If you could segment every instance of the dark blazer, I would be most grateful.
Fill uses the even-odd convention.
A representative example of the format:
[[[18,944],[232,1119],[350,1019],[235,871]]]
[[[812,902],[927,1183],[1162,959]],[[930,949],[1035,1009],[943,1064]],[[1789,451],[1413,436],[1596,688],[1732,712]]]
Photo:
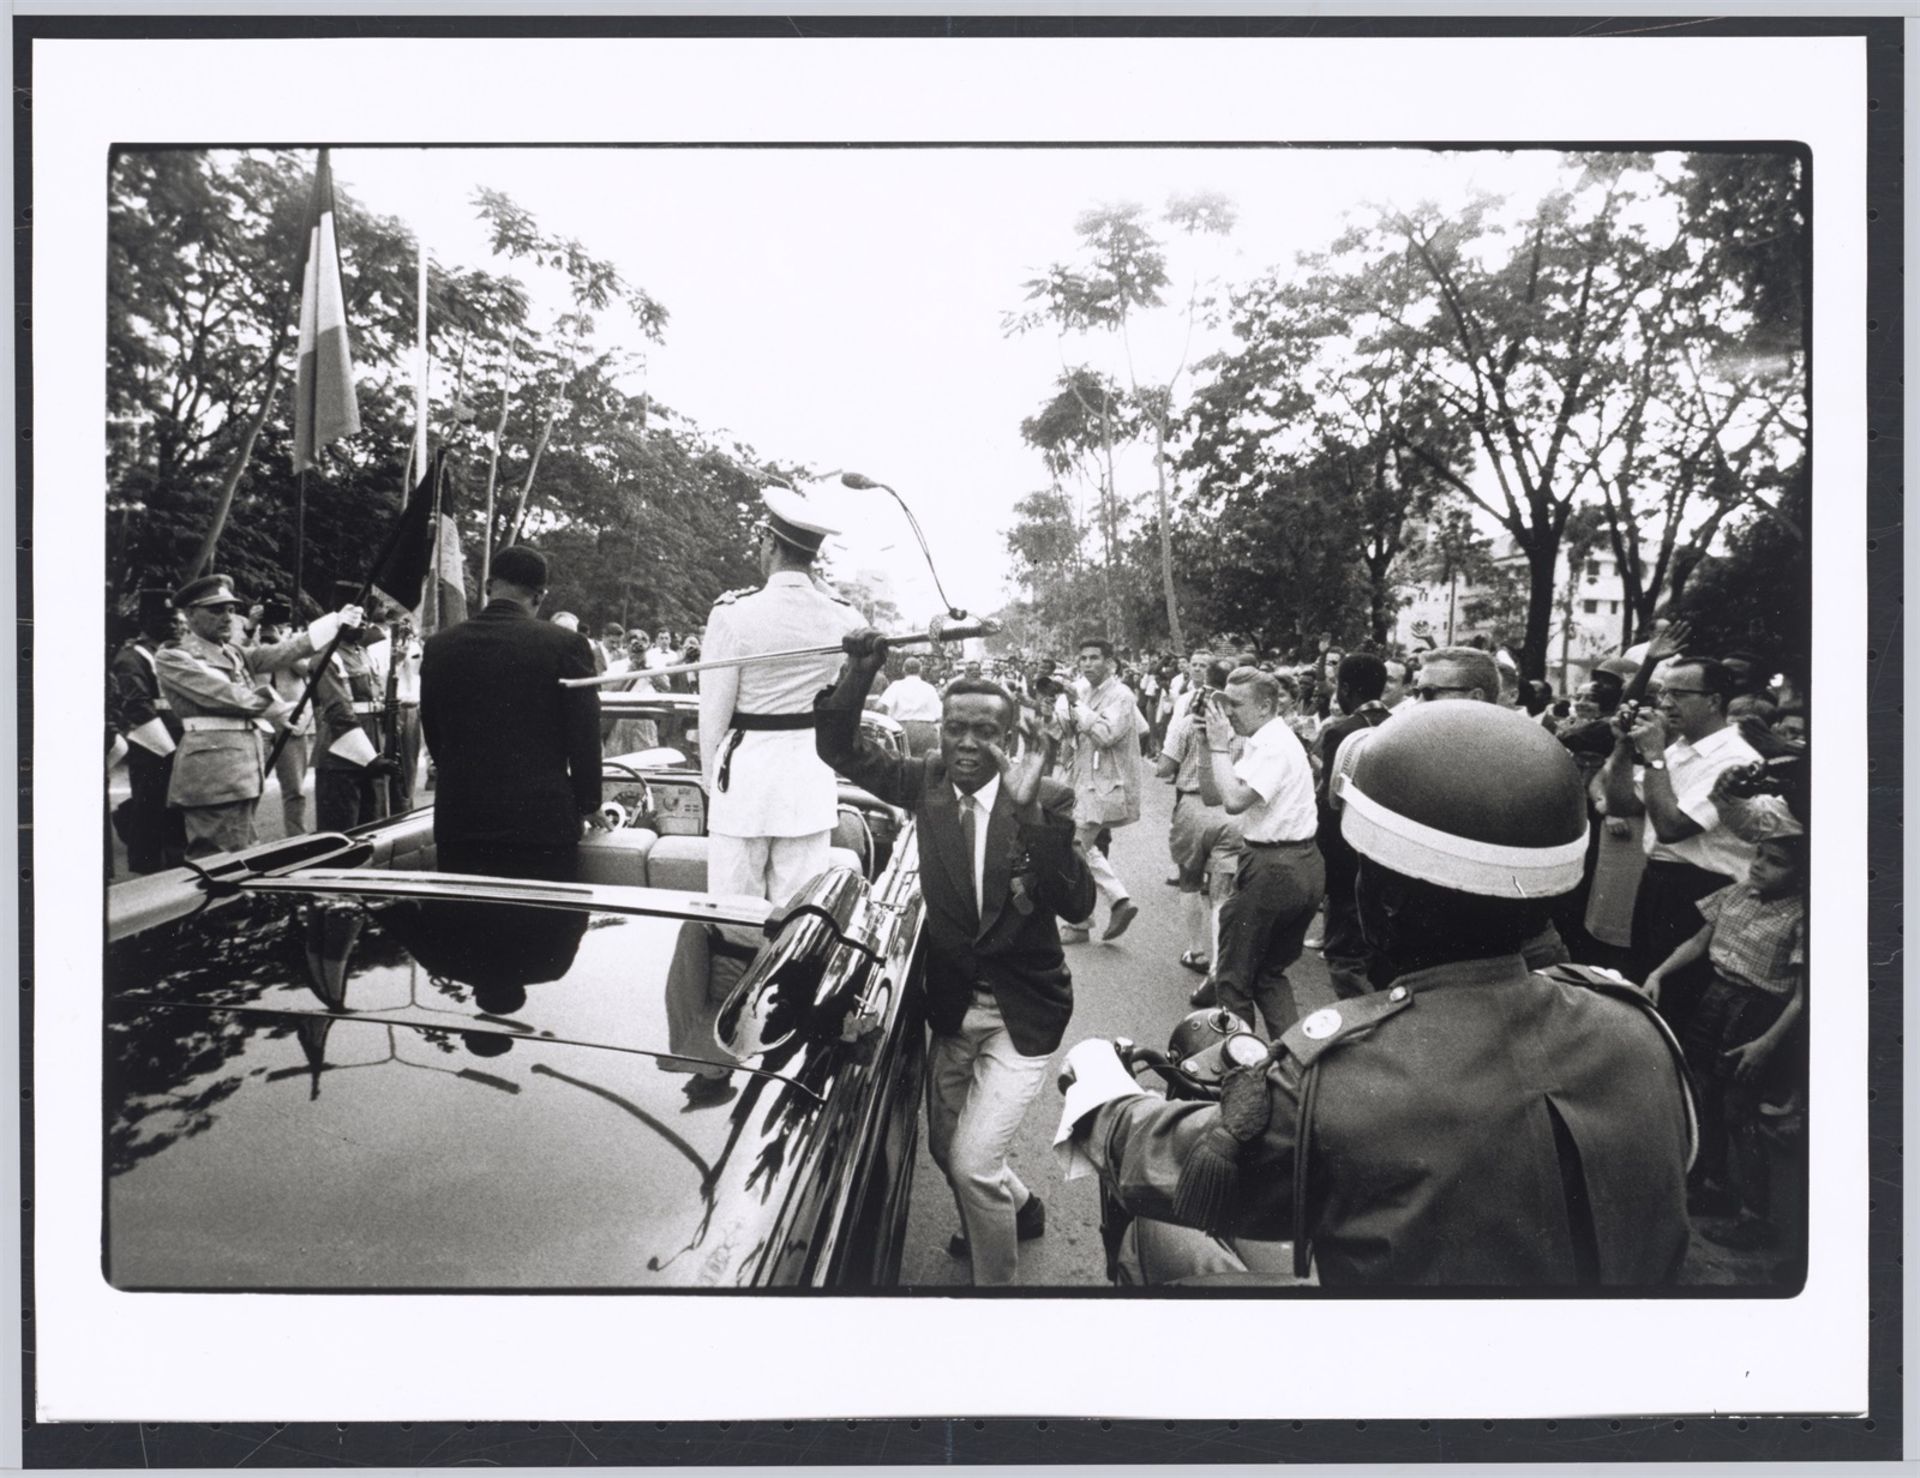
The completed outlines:
[[[436,841],[547,848],[577,843],[582,815],[599,807],[601,796],[599,700],[596,688],[560,688],[560,678],[595,676],[594,660],[586,637],[535,618],[513,603],[495,601],[474,617],[426,639],[422,664],[420,714],[423,734],[438,771],[433,823]]]
[[[1057,918],[1086,918],[1094,909],[1095,889],[1085,858],[1073,844],[1073,789],[1043,778],[1039,796],[1022,811],[1002,789],[989,816],[981,908],[973,900],[972,861],[962,841],[956,797],[938,753],[911,760],[890,756],[859,733],[859,708],[833,709],[824,693],[817,703],[816,747],[820,757],[842,777],[914,815],[920,858],[920,881],[926,912],[928,1010],[935,1032],[957,1033],[976,987],[992,990],[1016,1050],[1029,1057],[1050,1054],[1059,1046],[1072,1010],[1072,982],[1059,941]]]

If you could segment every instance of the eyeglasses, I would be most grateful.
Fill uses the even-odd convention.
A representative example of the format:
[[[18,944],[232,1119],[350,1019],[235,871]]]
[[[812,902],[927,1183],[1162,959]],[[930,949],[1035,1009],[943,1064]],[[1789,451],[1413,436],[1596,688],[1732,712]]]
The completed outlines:
[[[1417,700],[1423,702],[1434,701],[1443,693],[1462,693],[1476,691],[1478,685],[1458,686],[1421,685],[1414,690]]]

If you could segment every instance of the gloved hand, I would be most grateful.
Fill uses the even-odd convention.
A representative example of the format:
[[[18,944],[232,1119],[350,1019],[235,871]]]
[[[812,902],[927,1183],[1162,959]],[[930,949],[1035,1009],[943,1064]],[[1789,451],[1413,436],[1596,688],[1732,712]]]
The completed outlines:
[[[1068,1052],[1057,1081],[1065,1096],[1062,1113],[1053,1141],[1057,1158],[1061,1161],[1066,1180],[1083,1177],[1095,1168],[1081,1147],[1079,1132],[1090,1115],[1105,1103],[1145,1092],[1124,1067],[1111,1041],[1093,1037],[1078,1044]]]
[[[306,634],[310,643],[316,651],[323,650],[336,638],[342,628],[356,629],[365,624],[364,612],[359,605],[349,604],[342,607],[338,612],[325,614],[317,618],[308,626]]]

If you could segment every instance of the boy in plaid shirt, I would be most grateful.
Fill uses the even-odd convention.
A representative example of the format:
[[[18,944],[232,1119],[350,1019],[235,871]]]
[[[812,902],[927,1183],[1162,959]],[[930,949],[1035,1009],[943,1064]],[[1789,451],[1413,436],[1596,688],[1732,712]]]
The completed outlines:
[[[1797,1031],[1806,1003],[1805,835],[1797,830],[1762,841],[1745,883],[1735,883],[1699,900],[1705,926],[1648,975],[1643,988],[1657,1003],[1663,980],[1705,956],[1714,974],[1692,1017],[1683,1040],[1698,1099],[1701,1141],[1695,1172],[1698,1211],[1708,1211],[1717,1197],[1724,1203],[1729,1170],[1740,1218],[1727,1232],[1705,1231],[1713,1240],[1738,1248],[1755,1249],[1778,1239],[1769,1215],[1792,1189],[1768,1169],[1794,1150],[1805,1110],[1804,1032]]]

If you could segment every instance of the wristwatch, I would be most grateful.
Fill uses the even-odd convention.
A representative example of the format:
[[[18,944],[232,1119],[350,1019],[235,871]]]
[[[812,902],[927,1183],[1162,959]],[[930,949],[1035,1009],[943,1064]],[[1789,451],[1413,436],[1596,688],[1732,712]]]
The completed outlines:
[[[1664,757],[1644,760],[1643,764],[1646,769],[1664,771],[1669,767]]]

